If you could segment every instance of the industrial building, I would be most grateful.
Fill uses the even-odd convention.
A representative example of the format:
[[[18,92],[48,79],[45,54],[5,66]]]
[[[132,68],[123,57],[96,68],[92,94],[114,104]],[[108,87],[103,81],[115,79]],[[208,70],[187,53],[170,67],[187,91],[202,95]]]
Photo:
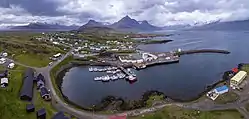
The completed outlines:
[[[212,90],[207,93],[207,97],[208,97],[213,100],[216,100],[217,99],[219,95],[226,93],[230,90],[229,89],[225,84],[224,86],[218,87]]]
[[[238,87],[241,83],[246,77],[247,76],[247,72],[243,71],[239,71],[235,76],[231,78],[230,82],[230,86],[233,88],[234,88]]]
[[[33,87],[34,73],[33,69],[29,68],[25,71],[25,72],[23,80],[24,80],[23,83],[23,84],[20,94],[20,99],[22,100],[31,101],[33,97]]]

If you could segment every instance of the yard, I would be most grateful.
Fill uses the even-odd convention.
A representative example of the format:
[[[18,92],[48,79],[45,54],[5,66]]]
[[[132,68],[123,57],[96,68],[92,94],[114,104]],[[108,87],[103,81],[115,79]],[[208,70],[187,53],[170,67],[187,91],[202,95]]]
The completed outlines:
[[[23,75],[25,68],[20,66],[16,66],[13,70],[10,70],[9,82],[9,86],[6,88],[0,88],[0,110],[0,119],[34,119],[36,118],[36,114],[35,112],[28,114],[30,113],[26,113],[26,106],[27,102],[21,101],[19,98],[19,92],[21,88],[23,79]],[[46,102],[42,100],[39,93],[37,92],[36,91],[34,98],[34,102],[36,110],[37,110],[43,107],[46,109],[47,114],[47,118],[50,119],[55,111],[52,107],[49,102]]]
[[[189,110],[183,109],[179,107],[173,106],[169,106],[171,107],[167,107],[162,110],[152,113],[143,115],[136,117],[128,117],[128,119],[243,119],[243,117],[238,111],[234,110],[215,111],[206,112],[194,110]]]
[[[220,95],[219,96],[215,101],[215,103],[222,104],[224,104],[234,102],[238,100],[239,98],[239,97],[236,93],[229,91],[230,92]]]

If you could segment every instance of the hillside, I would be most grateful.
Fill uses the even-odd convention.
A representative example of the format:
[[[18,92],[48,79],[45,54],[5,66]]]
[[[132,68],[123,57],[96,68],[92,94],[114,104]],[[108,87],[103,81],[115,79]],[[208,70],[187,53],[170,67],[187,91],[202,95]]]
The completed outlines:
[[[18,26],[10,27],[10,29],[15,30],[71,30],[78,29],[78,26],[72,25],[73,26],[68,26],[57,24],[52,24],[42,23],[36,22],[38,23],[30,23],[27,25],[22,26]]]
[[[234,30],[232,31],[241,30],[249,30],[249,20],[242,20],[244,21],[239,21],[223,22],[215,22],[201,26],[195,27],[190,30]]]

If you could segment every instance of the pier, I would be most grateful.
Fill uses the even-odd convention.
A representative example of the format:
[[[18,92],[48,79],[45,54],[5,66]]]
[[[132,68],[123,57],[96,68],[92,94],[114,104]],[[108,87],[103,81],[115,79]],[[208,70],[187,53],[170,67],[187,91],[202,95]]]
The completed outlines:
[[[180,55],[190,54],[201,53],[219,53],[224,54],[228,54],[231,52],[224,50],[210,49],[201,49],[199,50],[189,50],[178,52],[175,54]]]

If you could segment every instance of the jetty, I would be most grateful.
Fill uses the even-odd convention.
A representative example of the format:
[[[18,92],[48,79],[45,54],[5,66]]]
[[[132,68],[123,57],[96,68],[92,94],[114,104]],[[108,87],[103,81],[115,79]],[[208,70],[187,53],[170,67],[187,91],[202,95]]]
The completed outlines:
[[[218,53],[225,54],[229,54],[230,52],[225,50],[211,49],[201,49],[199,50],[189,50],[178,52],[175,54],[180,55],[190,54],[201,53]]]

